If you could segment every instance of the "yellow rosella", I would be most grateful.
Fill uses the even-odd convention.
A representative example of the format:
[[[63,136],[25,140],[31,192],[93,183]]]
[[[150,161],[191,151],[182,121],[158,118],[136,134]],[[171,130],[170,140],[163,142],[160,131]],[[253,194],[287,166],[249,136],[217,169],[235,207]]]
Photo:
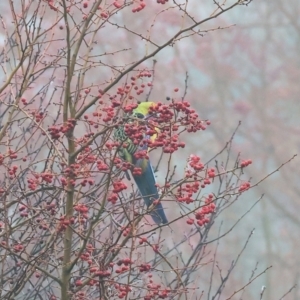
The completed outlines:
[[[132,125],[137,124],[146,125],[146,121],[149,116],[149,110],[156,104],[153,102],[141,102],[133,111],[131,115],[128,116],[127,123],[118,127],[114,133],[114,139],[127,146],[120,148],[119,154],[123,160],[129,162],[134,168],[138,168],[139,172],[131,172],[139,190],[148,208],[152,205],[153,201],[159,199],[159,196],[153,170],[147,155],[148,149],[147,143],[141,143],[141,141],[133,141],[125,131]],[[161,203],[159,202],[151,209],[150,214],[156,224],[164,224],[168,223]],[[140,130],[139,135],[142,131],[142,139],[147,141],[155,139],[155,135],[150,136],[145,133],[145,130]],[[139,155],[139,153],[146,153],[146,155]]]

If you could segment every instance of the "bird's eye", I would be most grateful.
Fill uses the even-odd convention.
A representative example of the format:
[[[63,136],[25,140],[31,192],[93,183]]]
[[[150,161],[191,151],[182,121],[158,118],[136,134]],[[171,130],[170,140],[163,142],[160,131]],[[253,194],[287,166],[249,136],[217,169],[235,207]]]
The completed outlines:
[[[134,117],[142,119],[144,119],[144,115],[141,113],[136,113],[135,112]]]

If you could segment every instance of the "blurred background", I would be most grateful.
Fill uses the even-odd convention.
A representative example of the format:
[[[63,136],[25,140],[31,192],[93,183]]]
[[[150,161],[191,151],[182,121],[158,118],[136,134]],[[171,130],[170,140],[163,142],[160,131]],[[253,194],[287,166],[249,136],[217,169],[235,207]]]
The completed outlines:
[[[254,1],[248,6],[237,7],[215,20],[200,27],[203,32],[203,37],[196,36],[182,41],[169,50],[167,57],[164,53],[157,56],[157,68],[166,72],[157,72],[155,88],[157,92],[156,96],[165,95],[173,96],[174,81],[183,93],[184,88],[185,72],[188,72],[188,87],[186,99],[192,102],[201,117],[210,119],[212,124],[205,133],[189,139],[186,153],[193,152],[199,155],[206,161],[226,144],[240,120],[241,124],[235,137],[231,154],[234,160],[240,151],[242,159],[253,159],[253,164],[244,171],[254,184],[299,152],[300,144],[299,98],[300,92],[300,2],[295,0],[287,1]],[[299,212],[300,208],[299,157],[297,157],[250,192],[244,194],[238,202],[223,214],[225,227],[232,224],[263,194],[263,199],[231,233],[220,242],[222,251],[219,250],[219,264],[225,270],[243,246],[251,230],[255,228],[254,234],[227,284],[225,289],[237,289],[247,282],[257,262],[260,271],[269,266],[273,267],[251,284],[243,296],[238,295],[235,299],[260,299],[261,289],[266,286],[263,299],[280,299],[293,285],[298,284],[291,292],[282,299],[300,299],[299,281],[300,271],[300,223]],[[206,0],[194,4],[193,9],[204,15],[210,8]],[[205,30],[220,26],[228,29],[205,32]]]

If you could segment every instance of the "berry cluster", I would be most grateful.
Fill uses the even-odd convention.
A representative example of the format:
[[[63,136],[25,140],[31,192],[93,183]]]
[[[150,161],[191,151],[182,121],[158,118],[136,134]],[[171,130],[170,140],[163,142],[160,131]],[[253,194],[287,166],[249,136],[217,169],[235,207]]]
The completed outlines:
[[[132,288],[129,286],[127,285],[117,284],[118,283],[114,284],[115,289],[119,291],[118,296],[119,299],[122,299],[126,297],[128,293],[132,291]]]
[[[201,209],[195,213],[195,217],[199,226],[202,226],[208,223],[209,223],[210,220],[208,216],[206,216],[215,212],[216,206],[213,202],[213,195],[211,194],[209,194],[207,198],[205,200],[205,206],[201,207]],[[187,220],[187,224],[192,224],[195,223],[190,221],[193,219],[188,219],[190,220]]]
[[[121,266],[123,264],[126,266],[128,266],[134,263],[133,262],[130,258],[123,258],[125,259],[120,259],[117,263],[118,266]]]
[[[111,196],[108,196],[107,200],[113,204],[117,204],[116,203],[118,199],[118,195],[116,193],[112,193],[112,194],[109,195]]]
[[[48,225],[44,222],[42,218],[39,217],[34,220],[39,224],[38,228],[39,226],[39,229],[43,230],[47,230],[49,229]]]
[[[9,148],[9,152],[8,155],[9,153],[9,158],[12,159],[16,159],[18,157],[17,153],[10,149]],[[0,164],[1,162],[1,157],[0,159]]]
[[[121,274],[127,272],[130,268],[129,266],[133,264],[133,261],[132,261],[128,258],[120,260],[117,263],[117,265],[121,268],[119,268],[114,271],[118,274]]]
[[[188,167],[186,171],[186,178],[194,178],[194,180],[200,180],[201,182],[201,188],[205,188],[205,186],[210,184],[211,183],[210,179],[214,178],[216,176],[214,168],[210,168],[204,169],[204,165],[201,161],[200,157],[199,157],[195,155],[191,155],[188,162]],[[201,171],[203,171],[205,175],[201,175]]]
[[[139,271],[142,272],[149,272],[147,271],[151,270],[151,265],[149,264],[141,264],[139,267]]]
[[[88,218],[88,213],[89,209],[86,205],[82,204],[78,204],[74,206],[74,210],[78,212],[78,222],[81,224],[85,224]]]
[[[13,246],[14,253],[15,252],[21,252],[24,248],[25,247],[21,244],[17,244]]]
[[[130,233],[132,228],[128,226],[129,227],[122,227],[123,235],[125,237]]]
[[[185,143],[181,142],[179,142],[179,137],[178,135],[170,136],[169,129],[167,126],[166,128],[161,130],[161,131],[157,137],[154,141],[148,140],[147,139],[147,143],[149,148],[155,148],[162,147],[164,153],[173,153],[179,149],[179,148],[183,148],[185,147]],[[153,134],[153,129],[151,132],[150,130],[146,133],[150,133]]]
[[[118,142],[107,142],[105,145],[108,150],[110,151],[115,147],[119,147],[120,145],[120,143]],[[120,164],[122,162],[120,159]]]
[[[173,101],[171,104],[167,105],[159,102],[155,105],[150,108],[150,113],[154,114],[158,117],[155,118],[156,122],[160,124],[163,123],[170,123],[176,113],[177,123],[174,129],[178,131],[178,126],[183,126],[187,132],[196,132],[200,130],[206,130],[206,125],[210,125],[210,121],[204,121],[200,120],[198,115],[195,110],[190,108],[190,103],[186,101]]]
[[[57,206],[55,202],[49,202],[51,203],[47,203],[45,207],[47,211],[49,211],[51,215],[55,215],[56,214],[56,210]]]
[[[141,1],[138,6],[132,9],[132,11],[133,13],[138,12],[142,10],[146,7],[146,4],[141,0]]]
[[[124,126],[124,132],[129,139],[131,139],[134,145],[138,145],[143,140],[144,136],[144,135],[147,131],[147,126],[139,123],[134,122],[136,123],[131,122],[133,123],[126,123]],[[126,147],[126,144],[125,145]]]
[[[79,164],[73,164],[69,166],[70,167],[65,168],[63,172],[62,173],[68,178],[76,178],[79,174],[79,170],[81,167],[81,165]]]
[[[103,172],[104,171],[108,171],[109,169],[109,168],[103,161],[99,160],[96,161],[97,168],[98,170]]]
[[[160,124],[163,123],[167,123],[171,122],[174,116],[174,112],[171,105],[163,104],[161,102],[157,102],[156,105],[151,106],[149,110],[150,116],[151,114],[155,116],[156,116],[155,121]]]
[[[111,276],[111,271],[109,270],[104,270],[94,265],[95,266],[90,266],[89,271],[92,275],[94,277],[100,277],[102,278]],[[85,261],[90,265],[94,264],[93,263],[93,261],[91,257],[91,253],[88,251],[84,253],[83,252],[80,256],[81,261]],[[91,282],[89,282],[89,285],[93,285],[96,283],[95,280],[91,280]],[[113,265],[111,262],[110,267],[114,266]]]
[[[127,189],[127,185],[125,184],[121,181],[114,181],[113,184],[113,193],[119,193],[124,190]]]
[[[200,183],[198,181],[194,181],[196,182],[182,184],[177,191],[177,195],[176,196],[178,201],[180,202],[184,202],[187,204],[189,204],[193,202],[194,201],[192,197],[194,193],[196,193],[198,192],[200,187]]]
[[[238,190],[239,192],[243,192],[249,189],[251,186],[250,182],[246,182],[242,184],[241,185]]]
[[[27,105],[28,103],[26,98],[21,98],[21,103],[22,101],[23,105]]]
[[[158,0],[156,1],[158,4],[162,4],[163,5],[167,3],[169,1],[167,0]]]
[[[38,123],[43,119],[44,115],[44,113],[42,112],[38,112],[32,111],[32,114],[35,119],[36,122]]]
[[[195,155],[191,155],[189,159],[189,162],[188,163],[190,167],[196,171],[200,171],[204,169],[204,165],[201,161],[200,157]]]
[[[69,132],[74,128],[76,124],[76,120],[74,119],[68,119],[68,121],[63,125],[53,125],[48,128],[48,132],[49,132],[51,137],[53,140],[57,140],[63,135]]]
[[[112,120],[114,118],[115,114],[115,106],[108,106],[110,107],[103,108],[103,110],[106,114],[106,115],[103,119],[104,122],[108,122]]]
[[[87,206],[83,204],[78,204],[74,206],[74,210],[84,215],[85,215],[86,219],[87,218],[87,214],[89,210]]]
[[[213,178],[217,175],[215,175],[215,170],[216,169],[212,168],[207,170],[207,174],[209,178]]]
[[[41,180],[47,183],[52,183],[52,181],[54,177],[54,175],[52,173],[48,172],[45,172],[41,173],[38,175],[38,174],[36,175],[40,176]]]
[[[143,238],[140,238],[139,244],[142,245],[142,244],[147,242],[147,238],[145,237],[141,237]]]
[[[118,95],[122,96],[126,95],[130,101],[134,98],[131,94],[132,91],[135,91],[136,95],[141,95],[144,91],[146,87],[145,83],[138,84],[137,79],[144,77],[151,77],[152,75],[151,73],[147,71],[142,71],[144,72],[140,72],[137,76],[132,76],[131,79],[131,83],[118,88],[117,93]],[[131,104],[127,105],[128,109],[124,108],[124,112],[132,112],[133,109],[137,107],[137,104]],[[145,7],[145,2],[141,2],[136,8],[132,9],[136,11],[133,12],[137,12],[141,10]],[[151,82],[147,83],[148,88],[149,87],[153,86]],[[130,106],[132,106],[132,109],[130,109]]]
[[[85,251],[87,252],[82,252],[84,253],[80,254],[79,258],[80,256],[80,260],[88,262],[89,264],[92,263],[92,260],[90,256],[91,256],[89,252],[90,251]],[[92,271],[93,273],[93,270]]]
[[[106,11],[102,11],[100,14],[100,16],[104,19],[108,18],[109,17],[109,13]]]
[[[35,191],[37,187],[40,183],[38,179],[34,178],[28,178],[27,180],[28,188],[33,191]]]
[[[122,6],[122,4],[118,3],[120,2],[114,1],[113,4],[116,8],[121,8]]]
[[[127,106],[123,107],[124,112],[127,113],[132,113],[132,112],[136,107],[137,109],[138,104],[128,104],[130,105],[125,105]]]
[[[52,173],[48,172],[44,172],[40,173],[35,173],[33,174],[34,178],[27,178],[28,188],[33,191],[36,190],[37,186],[44,182],[49,184],[52,183],[54,176]]]
[[[65,217],[67,216],[61,216],[59,219],[57,230],[57,232],[61,232],[65,231],[67,227],[71,224],[74,224],[75,222],[75,218],[73,217],[69,219]]]
[[[146,287],[147,287],[148,291],[147,295],[144,298],[144,300],[159,299],[167,299],[171,291],[169,288],[161,289],[161,285],[159,284],[155,284],[152,279],[150,279],[149,282]],[[151,278],[150,276],[148,277]]]
[[[25,205],[20,205],[19,208],[20,213],[21,211],[20,216],[23,217],[28,217],[28,213],[27,208]]]
[[[90,186],[94,185],[95,181],[92,179],[83,179],[80,183],[80,185],[84,187],[87,186],[88,183]]]
[[[246,160],[242,160],[241,164],[240,164],[242,168],[246,167],[251,164],[252,164],[252,160],[250,159]]]
[[[177,191],[176,197],[179,202],[184,202],[187,204],[194,202],[192,195],[199,192],[200,188],[204,188],[211,183],[210,179],[216,176],[214,168],[210,168],[206,169],[199,156],[191,155],[188,162],[188,167],[186,171],[186,179],[190,180],[181,184]],[[194,222],[188,221],[192,224]]]
[[[87,299],[87,295],[85,291],[79,291],[75,294],[75,298],[73,299],[80,300],[85,300]],[[76,282],[75,283],[76,285]]]
[[[134,153],[134,155],[135,159],[146,159],[148,160],[149,158],[148,151],[146,150],[141,150]]]
[[[12,179],[16,176],[16,171],[17,173],[18,167],[15,165],[11,166],[13,167],[8,167],[8,170],[9,178]]]
[[[61,126],[57,125],[52,125],[54,126],[50,126],[48,129],[48,130],[50,134],[52,139],[54,140],[58,140],[60,138],[61,134]]]
[[[88,184],[90,185],[94,185],[94,183],[95,183],[93,179],[88,179],[86,178],[90,175],[90,171],[86,168],[86,164],[93,164],[96,160],[96,156],[94,156],[90,154],[85,154],[87,155],[83,155],[79,158],[82,160],[81,163],[77,163],[73,164],[66,168],[65,168],[62,173],[66,176],[60,179],[62,186],[66,186],[68,183],[67,177],[68,178],[71,185],[75,186],[76,182],[76,178],[80,177],[78,176],[80,175],[84,177],[79,184],[84,187]]]
[[[97,156],[93,154],[92,153],[92,148],[90,147],[85,147],[80,154],[79,154],[77,158],[77,162],[82,165],[85,164],[91,164],[97,161]]]

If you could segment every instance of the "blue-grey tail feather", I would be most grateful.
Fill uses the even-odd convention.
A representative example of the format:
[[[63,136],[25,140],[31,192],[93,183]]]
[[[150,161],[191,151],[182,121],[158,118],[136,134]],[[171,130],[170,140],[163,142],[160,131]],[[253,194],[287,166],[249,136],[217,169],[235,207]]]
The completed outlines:
[[[147,163],[147,167],[146,167],[141,175],[134,175],[133,177],[143,198],[145,202],[147,207],[149,207],[152,203],[154,199],[159,199],[158,191],[157,189],[155,180],[153,170],[149,161]],[[151,210],[150,214],[156,224],[160,224],[161,223],[165,224],[168,223],[167,219],[165,215],[163,207],[161,203],[159,203]]]

